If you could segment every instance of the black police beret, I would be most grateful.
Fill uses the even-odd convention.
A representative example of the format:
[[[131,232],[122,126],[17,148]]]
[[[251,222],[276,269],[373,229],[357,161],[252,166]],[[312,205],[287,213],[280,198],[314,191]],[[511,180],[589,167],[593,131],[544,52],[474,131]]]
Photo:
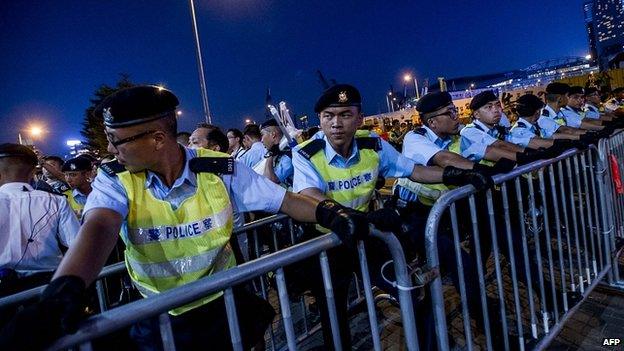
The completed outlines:
[[[544,102],[540,98],[535,95],[531,94],[525,94],[517,99],[515,106],[516,111],[520,117],[529,117],[536,113],[539,110],[545,106]]]
[[[68,160],[66,160],[61,169],[63,172],[78,171],[87,171],[92,169],[92,162],[86,157],[79,156]]]
[[[615,89],[611,92],[614,94],[618,94],[624,92],[624,87],[619,87]]]
[[[179,103],[177,97],[170,91],[162,87],[149,85],[143,85],[122,89],[108,96],[104,100],[95,110],[95,116],[104,118],[104,125],[111,128],[123,128],[159,119],[164,117],[175,110]]]
[[[488,103],[494,101],[498,101],[498,98],[492,90],[488,90],[480,93],[479,93],[473,97],[470,103],[469,108],[473,111],[475,111],[482,107]]]
[[[546,88],[546,93],[549,94],[553,94],[564,95],[568,93],[570,88],[568,84],[556,82],[555,82],[548,84]]]
[[[452,103],[452,97],[448,92],[444,91],[445,92],[431,92],[426,94],[419,99],[416,105],[416,109],[419,113],[424,114],[428,113],[433,112],[447,106]]]
[[[317,101],[314,107],[315,113],[319,113],[328,107],[332,107],[361,106],[361,96],[358,90],[353,86],[346,84],[337,84],[324,91]]]
[[[577,94],[584,95],[584,88],[580,86],[571,86],[568,91],[569,96],[570,95]]]
[[[0,144],[0,158],[16,157],[21,158],[25,160],[34,166],[36,166],[38,162],[37,155],[31,149],[26,146],[17,144],[8,143]]]
[[[273,118],[271,118],[265,121],[261,124],[260,129],[262,129],[273,126],[277,127],[278,125],[277,121]]]
[[[597,88],[593,87],[587,87],[589,88],[585,88],[584,93],[585,96],[587,96],[591,95],[595,93],[599,93],[599,90]]]

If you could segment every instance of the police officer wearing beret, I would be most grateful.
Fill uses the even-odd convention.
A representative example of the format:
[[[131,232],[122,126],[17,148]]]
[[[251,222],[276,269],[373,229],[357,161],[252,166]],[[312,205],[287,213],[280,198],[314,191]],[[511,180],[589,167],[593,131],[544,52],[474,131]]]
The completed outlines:
[[[292,181],[294,170],[292,163],[292,159],[291,150],[287,147],[283,150],[280,149],[280,143],[284,135],[277,122],[273,117],[261,124],[261,141],[267,151],[264,157],[266,160],[263,164],[262,174],[275,183],[288,187],[292,186]]]
[[[621,115],[624,115],[624,87],[618,87],[612,91],[613,97],[607,101],[604,105],[606,112],[610,112],[614,113],[616,112]]]
[[[566,106],[562,107],[561,111],[566,121],[566,125],[576,128],[587,130],[594,130],[598,131],[604,129],[601,122],[597,120],[593,120],[586,117],[586,113],[583,109],[585,102],[584,88],[577,86],[571,86],[568,91],[568,101]]]
[[[378,229],[399,232],[402,222],[395,210],[387,208],[369,212],[369,207],[378,176],[389,177],[408,177],[412,180],[424,183],[443,183],[453,185],[472,184],[479,189],[487,188],[491,183],[490,178],[472,170],[466,170],[450,166],[444,168],[436,167],[416,166],[414,162],[404,157],[388,143],[369,131],[357,130],[362,124],[361,99],[359,91],[353,86],[346,84],[339,84],[326,89],[315,104],[315,112],[319,114],[321,130],[306,141],[293,149],[294,180],[293,191],[321,200],[332,199],[339,202],[342,206],[369,213],[370,220]],[[330,252],[329,256],[332,267],[333,280],[338,282],[334,284],[334,293],[338,315],[342,345],[343,349],[349,349],[351,345],[347,314],[347,289],[353,267],[350,263],[349,252]],[[324,291],[313,291],[320,306],[325,346],[332,345],[328,317],[324,300]],[[324,228],[317,228],[322,232]]]
[[[489,90],[475,95],[471,101],[469,106],[473,113],[473,122],[467,125],[460,131],[461,139],[460,149],[462,156],[470,160],[484,164],[489,165],[504,158],[508,160],[515,161],[520,165],[526,164],[542,158],[552,157],[551,153],[545,153],[523,148],[508,141],[508,130],[498,124],[502,113],[502,106],[498,98],[493,91]]]
[[[79,229],[79,223],[64,196],[33,189],[31,185],[38,160],[36,154],[26,146],[6,143],[0,145],[0,214],[0,226],[3,230],[0,240],[0,296],[4,296],[44,284],[51,278],[53,272],[58,266],[63,255],[61,248],[65,249],[73,242]],[[8,322],[10,316],[2,314],[0,318],[0,326]]]
[[[555,82],[547,85],[546,90],[546,105],[542,111],[540,118],[538,119],[538,123],[542,131],[544,137],[549,138],[553,138],[553,135],[557,133],[562,133],[576,135],[581,135],[585,133],[584,131],[567,125],[565,117],[561,110],[568,102],[568,95],[570,86],[564,83]]]
[[[66,161],[63,165],[62,168],[65,178],[71,189],[65,192],[64,195],[66,195],[71,208],[76,214],[79,220],[82,216],[82,212],[88,196],[92,190],[91,184],[93,177],[92,162],[84,157],[80,156]]]
[[[317,222],[333,231],[346,241],[355,236],[367,236],[369,223],[365,216],[328,199],[321,201],[287,191],[222,153],[202,149],[196,150],[188,149],[176,142],[176,108],[179,101],[171,91],[160,87],[145,85],[119,90],[105,99],[95,113],[103,119],[108,140],[108,151],[116,156],[116,160],[102,165],[84,209],[83,224],[78,237],[66,255],[38,303],[19,314],[2,333],[0,348],[9,349],[20,347],[30,349],[40,348],[62,334],[76,330],[84,307],[82,303],[86,288],[93,282],[117,240],[120,231],[126,246],[125,257],[129,275],[142,296],[150,296],[232,267],[236,262],[228,243],[232,232],[232,208],[242,211],[261,210],[272,213],[280,211],[301,222]],[[229,335],[222,293],[217,293],[169,311],[177,349],[187,349],[210,346],[215,349],[230,349]],[[274,312],[268,303],[243,289],[235,289],[243,342],[247,349],[263,339],[264,331],[273,318]],[[140,322],[133,326],[131,335],[141,349],[161,349],[157,318]],[[171,236],[171,228],[191,228],[183,235]]]

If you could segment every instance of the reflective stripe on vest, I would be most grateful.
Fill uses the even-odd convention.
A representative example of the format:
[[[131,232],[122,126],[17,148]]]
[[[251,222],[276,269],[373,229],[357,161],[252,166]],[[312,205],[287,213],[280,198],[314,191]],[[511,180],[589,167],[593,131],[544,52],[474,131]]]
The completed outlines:
[[[455,186],[448,186],[442,183],[428,184],[414,182],[407,178],[399,178],[395,184],[395,185],[399,185],[413,192],[417,195],[417,199],[423,204],[431,207],[439,197],[445,192],[451,190]],[[461,143],[460,142],[461,139],[459,135],[451,136],[452,141],[448,146],[447,151],[449,151],[457,154],[461,154],[460,147]]]
[[[330,198],[347,207],[362,211],[367,212],[370,200],[374,192],[379,170],[379,155],[375,150],[369,149],[358,149],[359,157],[358,163],[347,168],[340,168],[330,165],[326,159],[324,151],[319,151],[310,158],[310,161],[321,177],[327,184],[327,191],[325,195]],[[371,134],[366,131],[358,131],[355,137],[366,137]],[[328,143],[325,147],[331,147]],[[320,225],[316,228],[321,230]]]
[[[146,172],[131,173],[126,171],[117,174],[128,196],[129,212],[126,220],[127,224],[126,233],[123,237],[126,244],[125,259],[128,272],[134,283],[144,296],[148,296],[171,289],[234,266],[236,262],[228,244],[233,226],[232,207],[227,190],[220,177],[211,173],[196,173],[197,187],[195,194],[184,200],[175,211],[168,202],[156,199],[149,190],[145,190]],[[209,302],[221,296],[220,292],[170,311],[174,316]],[[227,157],[228,155],[204,149],[197,149],[198,157]]]
[[[69,204],[71,208],[78,218],[80,221],[84,207],[84,205],[78,203],[74,198],[72,190],[68,190],[63,193],[63,194],[67,196],[67,199]]]

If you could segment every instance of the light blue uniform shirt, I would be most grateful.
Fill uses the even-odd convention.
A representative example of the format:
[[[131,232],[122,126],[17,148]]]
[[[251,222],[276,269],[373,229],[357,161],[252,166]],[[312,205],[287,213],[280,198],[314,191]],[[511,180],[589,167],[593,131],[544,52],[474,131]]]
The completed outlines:
[[[556,133],[556,131],[562,126],[555,121],[557,119],[561,119],[566,120],[561,112],[562,111],[556,112],[549,106],[547,104],[542,111],[542,113],[537,122],[541,130],[542,137],[547,138],[552,138],[552,135]]]
[[[220,176],[230,196],[234,212],[263,211],[275,214],[280,209],[286,190],[278,185],[259,175],[251,169],[235,160],[234,174]],[[182,175],[175,180],[171,188],[167,187],[155,173],[147,171],[145,187],[155,198],[169,203],[174,210],[178,208],[182,202],[194,194],[197,189],[197,177],[189,168],[189,161],[197,155],[195,150],[184,148],[186,160]],[[125,219],[129,211],[127,194],[118,177],[112,177],[100,170],[92,185],[93,190],[89,195],[83,213],[95,208],[107,208],[119,213]]]
[[[277,178],[279,179],[280,183],[288,185],[292,185],[294,170],[291,157],[287,155],[281,155],[278,159],[277,163],[274,166],[274,172]]]
[[[77,189],[73,189],[72,192],[73,197],[75,201],[79,204],[84,206],[86,203],[88,196],[84,194]]]
[[[461,155],[462,156],[474,162],[479,162],[485,155],[487,147],[491,145],[497,141],[499,136],[499,131],[495,128],[490,128],[481,122],[475,119],[473,122],[473,126],[466,126],[460,131],[461,139],[460,145]]]
[[[600,119],[601,115],[599,110],[597,107],[588,103],[584,105],[585,116],[586,118],[595,120]]]
[[[578,111],[571,107],[567,106],[563,108],[562,107],[561,111],[566,121],[566,125],[571,127],[578,128],[581,126],[582,121],[584,117],[584,115],[583,111]]]
[[[537,127],[526,120],[520,117],[511,129],[507,137],[507,141],[509,142],[526,148],[530,142],[532,138],[539,136],[541,130],[538,130],[539,126]]]
[[[448,149],[452,142],[451,138],[441,138],[426,126],[424,126],[413,131],[408,132],[404,139],[403,150],[402,154],[419,165],[429,165],[433,157],[439,152]],[[418,195],[407,189],[397,184],[396,190],[400,199],[410,202],[416,202]]]
[[[293,156],[292,161],[294,169],[293,191],[297,193],[309,188],[317,188],[323,193],[327,192],[328,186],[311,162],[298,153],[300,146],[296,146],[293,150],[292,154]],[[379,174],[385,177],[407,177],[412,174],[414,167],[414,162],[402,155],[387,142],[381,139],[382,149],[378,151],[380,160],[379,169]],[[346,159],[337,153],[331,146],[327,138],[322,131],[318,131],[311,139],[323,139],[326,143],[324,150],[325,157],[329,165],[339,168],[348,168],[357,164],[360,160],[357,144],[353,142],[350,156]],[[371,136],[378,137],[375,133],[371,133]]]
[[[252,167],[262,160],[267,151],[263,144],[260,141],[253,143],[249,150],[248,150],[242,155],[237,159],[242,163],[249,167]]]
[[[503,112],[502,112],[500,120],[498,124],[508,129],[512,127],[512,126],[509,119],[505,113]]]

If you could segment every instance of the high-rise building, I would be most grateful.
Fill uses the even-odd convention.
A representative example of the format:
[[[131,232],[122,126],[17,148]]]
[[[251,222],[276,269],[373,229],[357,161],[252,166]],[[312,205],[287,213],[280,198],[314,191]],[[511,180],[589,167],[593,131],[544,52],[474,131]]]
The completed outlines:
[[[593,27],[595,30],[595,37],[599,63],[601,68],[608,68],[609,60],[619,53],[624,51],[624,0],[594,0],[592,9]]]
[[[598,55],[596,43],[595,27],[594,21],[593,10],[594,0],[588,0],[583,4],[584,17],[585,25],[588,37],[589,51],[593,62],[596,62]]]

